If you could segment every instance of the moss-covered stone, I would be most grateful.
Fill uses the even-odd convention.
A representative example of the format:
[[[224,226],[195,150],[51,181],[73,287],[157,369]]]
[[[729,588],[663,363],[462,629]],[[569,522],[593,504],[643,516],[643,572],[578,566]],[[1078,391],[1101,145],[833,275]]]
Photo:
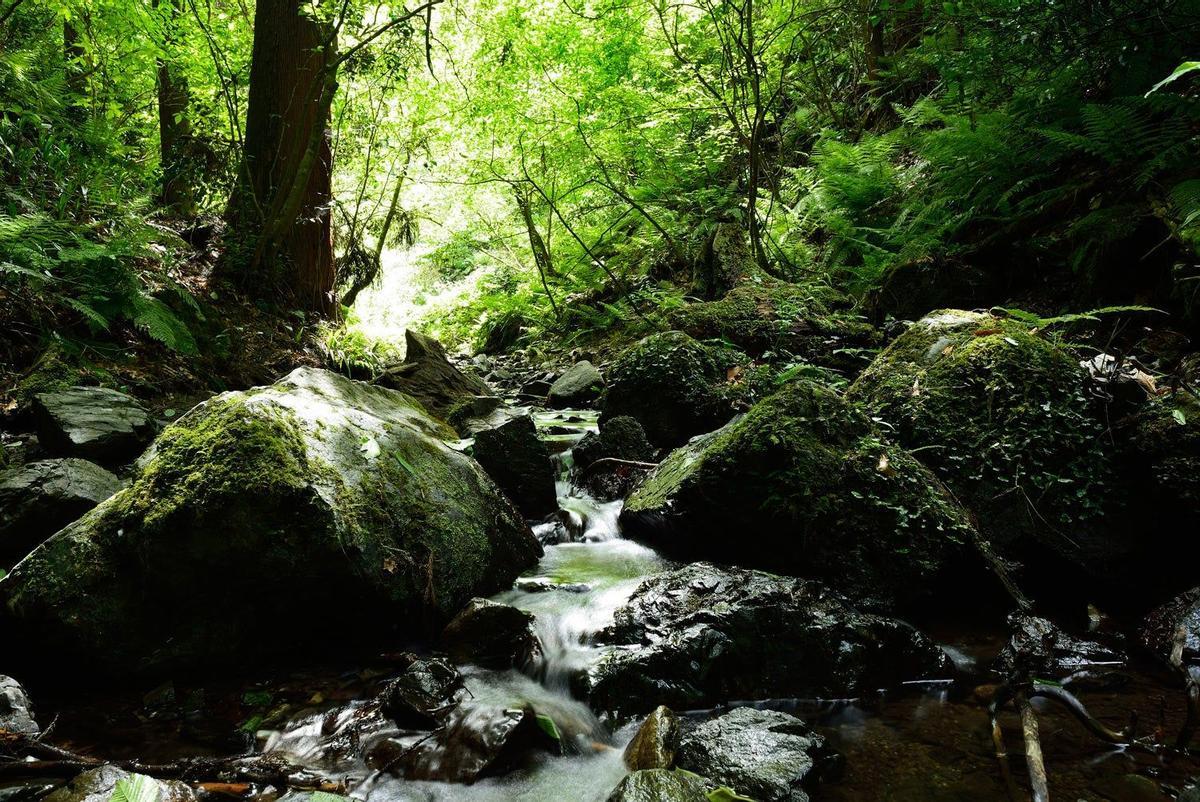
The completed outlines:
[[[884,441],[868,419],[833,392],[810,382],[797,381],[757,405],[742,418],[673,452],[628,498],[621,520],[628,535],[653,543],[674,557],[723,561],[785,573],[822,578],[858,598],[885,603],[914,600],[932,594],[957,572],[970,554],[967,518],[930,472],[902,448]]]
[[[1099,516],[1106,493],[1107,463],[1101,444],[1104,427],[1095,415],[1086,392],[1086,374],[1075,359],[1062,348],[1016,321],[982,313],[944,310],[921,319],[894,341],[849,389],[848,397],[893,427],[901,445],[920,450],[921,459],[936,470],[968,506],[976,511],[986,532],[1001,544],[1023,533],[1044,532],[1053,541],[1055,533],[1085,524]]]
[[[844,349],[878,346],[878,331],[849,311],[832,311],[830,304],[813,292],[799,285],[764,278],[743,283],[718,300],[690,304],[675,311],[671,317],[672,325],[696,339],[723,339],[753,355],[782,350],[801,356],[815,364],[851,367],[843,356]]]
[[[603,401],[601,423],[620,416],[629,416],[639,420],[652,443],[661,446],[676,446],[695,435],[719,427],[735,414],[727,389],[727,371],[744,358],[733,349],[701,343],[681,332],[673,331],[648,336],[617,357],[608,372],[608,387]]]
[[[354,382],[326,371],[299,369],[275,385],[219,396],[195,408],[167,429],[143,458],[133,484],[43,544],[0,583],[0,596],[14,627],[38,629],[43,659],[80,656],[98,668],[121,672],[150,671],[208,663],[227,665],[322,644],[330,633],[367,647],[398,628],[407,638],[434,632],[471,597],[501,590],[541,553],[526,524],[473,460],[448,448],[440,438],[452,435],[404,394]]]

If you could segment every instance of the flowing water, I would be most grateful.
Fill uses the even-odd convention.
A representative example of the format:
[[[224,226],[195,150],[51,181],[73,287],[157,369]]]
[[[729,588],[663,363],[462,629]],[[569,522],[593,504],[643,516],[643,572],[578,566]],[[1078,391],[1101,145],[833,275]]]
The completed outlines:
[[[533,754],[513,772],[469,785],[407,781],[369,771],[358,758],[329,766],[317,751],[324,713],[331,708],[351,717],[355,699],[367,699],[390,670],[387,665],[345,673],[315,673],[229,689],[170,687],[169,714],[156,713],[160,688],[141,698],[50,699],[48,713],[61,712],[56,738],[76,748],[116,758],[162,759],[239,751],[237,741],[259,729],[258,747],[275,749],[354,780],[352,796],[365,802],[501,802],[603,802],[626,772],[621,754],[639,722],[629,722],[614,731],[571,693],[571,679],[604,655],[594,639],[645,577],[672,567],[652,550],[619,536],[620,502],[602,503],[570,485],[571,446],[597,425],[594,414],[570,412],[537,413],[537,426],[552,444],[559,473],[560,517],[534,527],[541,537],[551,540],[540,563],[495,600],[533,612],[544,649],[543,660],[526,673],[462,667],[468,693],[460,714],[470,727],[472,716],[527,705],[554,720],[570,748],[567,755]],[[814,800],[860,800],[1005,800],[1011,798],[992,745],[982,691],[963,681],[952,684],[914,686],[868,698],[848,700],[777,700],[749,703],[796,713],[826,735],[845,761],[841,777],[812,791]],[[1064,711],[1042,707],[1040,718],[1053,799],[1129,801],[1167,799],[1157,787],[1181,788],[1200,773],[1200,764],[1188,757],[1148,754],[1109,747],[1088,736]],[[1134,664],[1114,681],[1077,691],[1096,716],[1117,728],[1136,710],[1146,731],[1174,732],[1182,720],[1182,695],[1173,679],[1151,666]],[[981,635],[977,623],[938,634],[960,670],[987,681],[982,671],[1002,646],[1001,630]],[[1019,788],[1026,787],[1018,721],[1009,714],[1002,719],[1009,741],[1008,767]],[[249,693],[267,694],[261,716],[238,723],[244,734],[231,736],[231,716],[242,716]],[[188,714],[197,693],[203,701],[203,714]],[[8,799],[0,782],[0,801]]]

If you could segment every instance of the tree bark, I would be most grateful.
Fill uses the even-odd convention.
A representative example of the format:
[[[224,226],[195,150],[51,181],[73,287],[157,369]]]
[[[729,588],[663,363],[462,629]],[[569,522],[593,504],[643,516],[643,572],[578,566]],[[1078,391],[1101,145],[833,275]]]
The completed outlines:
[[[63,21],[63,37],[66,85],[68,92],[68,113],[74,120],[81,121],[86,118],[86,110],[87,78],[85,61],[86,53],[79,30],[69,21]]]
[[[271,292],[289,299],[299,308],[322,315],[336,314],[335,276],[330,209],[332,162],[327,126],[336,84],[334,42],[329,28],[300,13],[300,0],[258,0],[255,13],[255,27],[242,173],[230,205],[231,235],[227,266],[241,283],[261,295]]]
[[[190,103],[190,93],[186,79],[178,70],[168,57],[160,57],[156,59],[160,146],[160,161],[161,179],[160,200],[162,204],[184,216],[192,216],[195,211],[193,190],[190,179],[189,155],[190,123],[187,115]],[[170,0],[169,18],[165,21],[167,52],[174,38],[175,22],[182,10],[182,0]],[[154,7],[159,7],[162,0],[154,0]]]

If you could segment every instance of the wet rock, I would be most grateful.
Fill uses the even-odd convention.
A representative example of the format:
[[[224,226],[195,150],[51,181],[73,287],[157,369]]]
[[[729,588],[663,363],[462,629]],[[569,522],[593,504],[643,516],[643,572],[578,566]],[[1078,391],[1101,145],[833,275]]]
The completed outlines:
[[[35,396],[33,410],[41,444],[52,453],[63,456],[78,457],[106,465],[118,465],[134,459],[154,436],[154,424],[148,412],[132,397],[112,389],[96,387],[74,387],[54,392],[42,393]]]
[[[608,385],[602,405],[601,423],[622,416],[632,416],[641,423],[647,436],[656,446],[677,447],[693,436],[719,427],[733,416],[735,411],[725,390],[728,369],[735,365],[740,356],[734,350],[701,344],[684,333],[675,331],[651,335],[624,352],[608,370]]]
[[[113,474],[93,463],[78,459],[69,458],[36,462],[0,475],[0,568],[9,568],[47,538],[115,493],[121,486],[120,480]]]
[[[661,769],[639,770],[626,776],[608,797],[606,802],[709,802],[709,784],[702,778],[686,772]]]
[[[486,705],[474,706],[463,704],[446,726],[435,733],[433,737],[419,742],[406,751],[392,770],[411,780],[430,780],[455,783],[472,783],[484,777],[503,774],[517,766],[529,753],[539,751],[559,752],[559,743],[539,725],[537,713],[530,707],[498,708]]]
[[[1142,643],[1162,662],[1170,664],[1172,653],[1178,644],[1181,648],[1181,655],[1184,665],[1200,666],[1200,586],[1183,593],[1150,613],[1144,621],[1141,633]]]
[[[863,367],[846,358],[844,349],[876,345],[879,340],[878,332],[851,312],[836,309],[825,299],[817,297],[809,288],[765,278],[762,282],[749,282],[735,288],[718,300],[689,304],[673,312],[670,319],[673,326],[699,340],[722,340],[732,343],[752,355],[759,355],[767,351],[785,350],[818,365],[841,367]],[[837,299],[846,310],[851,305],[843,299]]]
[[[626,748],[624,754],[625,764],[633,771],[640,771],[652,769],[669,769],[675,765],[675,752],[679,742],[679,720],[671,710],[661,705],[650,713]]]
[[[553,385],[552,381],[540,377],[525,381],[520,388],[521,394],[530,398],[545,398],[550,391]]]
[[[503,414],[509,411],[504,405],[503,399],[490,395],[466,396],[457,401],[448,412],[446,420],[462,436],[471,437],[479,431],[500,425],[509,418]],[[502,413],[499,417],[495,417],[498,413]]]
[[[588,407],[599,398],[604,388],[604,381],[599,371],[591,362],[584,360],[575,364],[554,381],[548,392],[547,402],[550,407],[557,408]]]
[[[458,693],[463,686],[462,677],[456,669],[444,660],[429,659],[413,661],[399,677],[389,682],[381,696],[381,708],[385,715],[400,725],[413,727],[434,726],[444,719],[458,702]]]
[[[557,592],[580,593],[586,593],[591,591],[592,587],[583,583],[559,583],[547,578],[533,578],[518,581],[516,585],[517,589],[529,593]]]
[[[1060,678],[1084,669],[1114,669],[1124,667],[1128,660],[1122,652],[1098,642],[1069,635],[1047,619],[1015,612],[1007,620],[1013,634],[998,658],[997,668],[1003,676],[1009,676],[1016,672],[1038,677]]]
[[[636,419],[628,416],[620,416],[606,421],[598,433],[588,433],[572,450],[576,478],[593,496],[605,502],[625,497],[646,474],[648,468],[624,463],[647,463],[655,458],[657,451],[649,442],[641,425]],[[596,466],[597,461],[608,459],[623,462]]]
[[[592,701],[597,708],[624,714],[648,711],[658,704],[681,710],[709,707],[730,699],[757,699],[805,696],[842,697],[897,684],[901,681],[940,676],[948,670],[948,658],[927,637],[898,619],[858,612],[842,598],[813,581],[698,563],[645,580],[627,604],[617,610],[613,625],[601,635],[603,641],[620,647],[602,660],[590,675]]]
[[[864,415],[828,389],[803,381],[790,384],[735,421],[676,450],[636,488],[625,503],[620,522],[627,536],[647,542],[679,560],[707,559],[825,580],[856,599],[886,605],[919,601],[951,586],[980,582],[984,572],[969,542],[974,535],[965,514],[926,468],[901,447],[887,443]]]
[[[515,418],[496,428],[477,433],[472,453],[474,457],[523,514],[531,518],[540,518],[557,510],[557,498],[553,468],[549,452],[539,436],[532,417],[527,414]]]
[[[0,731],[25,736],[35,736],[41,731],[33,716],[32,705],[24,689],[11,677],[0,675]]]
[[[1126,585],[1137,571],[1132,560],[1150,545],[1145,532],[1102,527],[1105,500],[1112,495],[1111,463],[1104,447],[1106,426],[1086,392],[1087,374],[1072,355],[1018,321],[985,313],[943,310],[921,319],[885,349],[849,389],[847,397],[890,425],[900,445],[921,451],[921,457],[977,516],[984,534],[1006,554],[1026,562],[1033,577],[1026,586],[1044,594],[1075,592],[1071,579],[1082,570],[1094,578]]]
[[[441,637],[441,645],[452,661],[462,664],[467,663],[494,669],[523,668],[534,664],[541,658],[542,649],[534,628],[534,615],[517,608],[483,599],[473,599],[447,626]]]
[[[389,368],[377,382],[381,386],[402,391],[414,397],[432,414],[444,418],[462,398],[493,394],[487,384],[478,378],[458,370],[448,359],[444,348],[437,340],[408,329],[406,333],[405,363]]]
[[[121,782],[130,782],[143,775],[134,775],[115,766],[107,765],[77,775],[73,780],[44,797],[43,802],[110,802],[114,791]],[[196,794],[187,784],[177,781],[163,781],[146,777],[141,781],[151,784],[155,789],[155,802],[194,802],[197,798]]]
[[[803,787],[811,784],[832,759],[823,737],[812,730],[800,719],[784,713],[742,707],[694,728],[682,737],[677,755],[678,767],[706,777],[758,802],[806,802],[809,798]]]
[[[85,660],[96,672],[153,673],[176,667],[245,665],[257,659],[326,644],[329,631],[361,647],[435,632],[470,599],[503,590],[542,553],[526,524],[473,460],[450,449],[442,439],[454,436],[406,395],[303,367],[274,385],[218,396],[193,409],[161,434],[130,485],[48,540],[0,582],[5,625],[19,638],[35,631],[39,649],[27,659],[63,666]]]

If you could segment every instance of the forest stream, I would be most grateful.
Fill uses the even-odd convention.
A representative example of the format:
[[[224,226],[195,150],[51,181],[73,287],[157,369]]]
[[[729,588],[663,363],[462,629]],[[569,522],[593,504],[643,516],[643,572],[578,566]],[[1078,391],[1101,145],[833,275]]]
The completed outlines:
[[[396,671],[386,660],[367,669],[344,671],[335,665],[297,675],[280,674],[253,684],[171,682],[148,693],[47,693],[37,708],[60,743],[81,752],[154,763],[234,750],[233,725],[263,753],[280,756],[363,802],[496,801],[506,800],[602,802],[629,771],[623,754],[645,717],[610,717],[593,711],[573,687],[610,649],[596,640],[644,579],[675,567],[651,548],[623,537],[619,521],[621,500],[601,501],[573,482],[573,446],[588,433],[598,431],[595,411],[557,410],[534,413],[539,434],[553,452],[559,513],[533,526],[546,545],[542,559],[492,600],[532,613],[541,655],[521,668],[499,670],[459,664],[465,694],[447,725],[460,739],[485,739],[507,712],[528,708],[552,722],[561,750],[529,749],[507,759],[500,777],[487,770],[471,785],[402,778],[381,769],[376,747],[389,739],[418,750],[425,738],[370,719],[356,720],[383,679]],[[950,660],[945,672],[849,698],[732,699],[719,708],[678,711],[686,720],[703,721],[732,708],[749,707],[795,714],[823,735],[836,758],[805,791],[817,800],[1003,800],[1024,771],[1019,754],[996,761],[986,705],[991,689],[987,669],[1004,646],[1005,633],[964,625],[958,612],[946,610],[939,625],[927,625]],[[1200,768],[1193,758],[1101,743],[1063,708],[1035,700],[1055,793],[1067,799],[1149,800],[1163,798],[1157,788],[1183,788]],[[1148,731],[1172,732],[1182,725],[1183,711],[1168,675],[1147,663],[1080,659],[1066,684],[1099,719],[1118,727],[1134,712]],[[16,802],[53,786],[30,778],[14,782],[0,777],[0,801]],[[453,753],[433,751],[424,770],[436,776]],[[279,793],[268,785],[232,791],[266,801]],[[1014,738],[1021,727],[1015,713],[1002,713],[999,724]],[[247,721],[230,720],[250,704],[262,712]]]

